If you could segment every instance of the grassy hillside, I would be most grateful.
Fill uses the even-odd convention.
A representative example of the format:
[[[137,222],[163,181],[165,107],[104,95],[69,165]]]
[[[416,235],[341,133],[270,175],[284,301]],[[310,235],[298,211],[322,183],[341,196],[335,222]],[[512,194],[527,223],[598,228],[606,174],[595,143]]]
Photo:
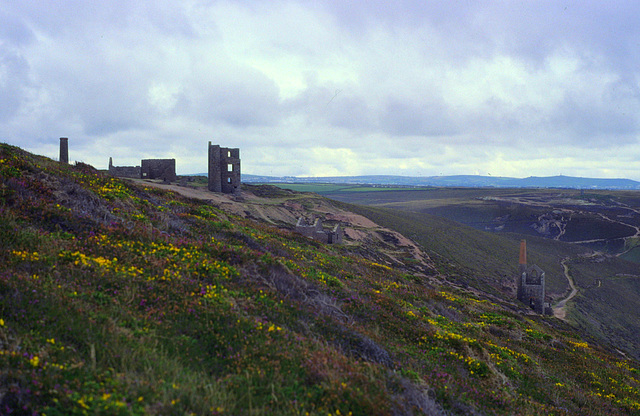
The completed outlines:
[[[425,213],[407,212],[381,208],[350,205],[350,209],[366,216],[380,224],[397,230],[418,242],[430,252],[435,254],[434,259],[438,262],[440,270],[453,281],[491,292],[513,295],[511,286],[513,282],[519,256],[519,240],[523,237],[515,234],[495,234],[479,231],[447,219]],[[564,275],[560,261],[566,257],[572,257],[589,252],[586,248],[528,236],[527,241],[529,262],[539,264],[546,272],[548,290],[555,298],[562,295],[568,290],[568,283]]]
[[[571,319],[584,330],[601,337],[622,350],[628,351],[638,357],[639,353],[637,341],[640,336],[640,319],[637,311],[640,304],[640,276],[637,264],[620,260],[614,257],[606,257],[597,256],[573,259],[569,264],[571,274],[579,291],[570,314]]]
[[[459,279],[443,266],[440,278],[404,272],[359,256],[359,242],[327,247],[285,230],[230,214],[205,202],[105,176],[86,164],[66,166],[0,143],[0,414],[84,415],[211,414],[247,415],[542,414],[640,415],[640,365],[615,353],[556,319],[529,314],[520,305],[449,283]],[[452,248],[439,254],[440,265],[458,252]],[[478,280],[490,278],[475,270]]]
[[[451,262],[459,269],[449,271],[459,280],[475,287],[496,289],[498,293],[513,295],[512,279],[518,239],[526,238],[529,246],[529,261],[542,267],[546,272],[548,293],[554,301],[567,294],[568,287],[561,262],[563,258],[580,291],[569,304],[569,320],[587,332],[640,358],[640,313],[637,307],[640,302],[640,250],[637,237],[619,238],[624,235],[634,235],[639,222],[640,193],[633,191],[604,191],[496,189],[463,189],[435,188],[424,190],[388,191],[353,193],[343,190],[331,196],[371,206],[351,208],[376,217],[378,222],[410,234],[429,251],[444,253],[444,268]],[[545,238],[537,237],[532,224],[541,216],[549,220],[564,220],[563,234],[559,242],[551,237],[561,229],[551,227],[552,233]],[[500,232],[484,232],[473,229],[495,229],[497,219],[503,225]],[[624,254],[618,256],[606,255],[591,256],[592,250]],[[564,241],[596,240],[588,244],[569,244]],[[450,218],[471,224],[473,228],[454,223]]]

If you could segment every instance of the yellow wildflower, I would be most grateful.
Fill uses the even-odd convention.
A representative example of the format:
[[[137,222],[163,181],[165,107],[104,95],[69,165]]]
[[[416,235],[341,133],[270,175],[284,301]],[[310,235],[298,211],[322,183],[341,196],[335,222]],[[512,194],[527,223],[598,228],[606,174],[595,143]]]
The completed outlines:
[[[29,360],[30,364],[35,367],[37,367],[39,364],[39,357],[37,356],[35,356]]]

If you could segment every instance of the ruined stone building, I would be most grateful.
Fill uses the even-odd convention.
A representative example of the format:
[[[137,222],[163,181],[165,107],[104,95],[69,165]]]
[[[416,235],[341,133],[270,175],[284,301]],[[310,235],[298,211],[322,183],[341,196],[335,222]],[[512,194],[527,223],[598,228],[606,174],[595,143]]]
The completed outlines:
[[[315,240],[328,244],[341,244],[343,239],[343,230],[338,223],[331,231],[323,229],[322,220],[319,218],[315,219],[311,225],[301,216],[297,221],[295,230],[299,233]]]
[[[519,274],[516,279],[517,289],[517,298],[522,302],[526,304],[539,314],[551,314],[551,309],[549,304],[545,302],[545,272],[535,264],[530,266],[527,265],[527,261],[526,240],[521,240],[519,263]]]
[[[238,191],[241,183],[240,154],[238,148],[223,148],[218,145],[213,145],[209,141],[208,152],[208,189],[213,192],[234,193]]]
[[[141,178],[141,166],[114,166],[112,159],[110,156],[109,161],[108,173],[113,176],[117,177],[138,179]]]
[[[160,179],[166,182],[174,182],[177,180],[176,169],[176,163],[175,159],[146,159],[141,161],[141,166],[114,166],[112,158],[110,156],[108,171],[110,175],[117,177],[137,179]]]
[[[177,180],[176,169],[176,163],[175,159],[145,159],[141,161],[141,179],[160,179],[166,182],[174,182]]]
[[[68,164],[69,160],[68,155],[68,138],[62,137],[60,139],[60,145],[59,160],[61,163]]]

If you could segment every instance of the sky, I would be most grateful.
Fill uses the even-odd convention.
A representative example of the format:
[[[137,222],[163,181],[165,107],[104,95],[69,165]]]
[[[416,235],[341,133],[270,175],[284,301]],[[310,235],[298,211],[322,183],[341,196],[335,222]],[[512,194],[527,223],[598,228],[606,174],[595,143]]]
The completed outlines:
[[[109,0],[90,2],[83,0],[0,0],[0,140],[57,160],[60,137],[69,137],[69,159],[105,169],[111,156],[115,165],[137,165],[145,158],[175,158],[179,174],[207,172],[207,142],[240,149],[243,173],[280,176],[406,175],[425,176],[466,174],[519,177],[560,175],[640,179],[640,3],[633,1],[553,1],[379,0],[273,1]]]

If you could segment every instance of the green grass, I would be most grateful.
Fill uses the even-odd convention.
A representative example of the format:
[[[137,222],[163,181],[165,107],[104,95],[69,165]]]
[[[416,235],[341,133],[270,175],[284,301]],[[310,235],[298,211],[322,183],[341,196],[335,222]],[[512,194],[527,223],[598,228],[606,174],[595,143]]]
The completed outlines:
[[[552,318],[521,314],[517,303],[448,283],[459,279],[447,265],[447,255],[459,255],[453,248],[440,254],[441,279],[407,273],[357,255],[354,246],[324,246],[293,233],[235,216],[201,202],[105,176],[86,165],[66,166],[0,143],[0,412],[8,414],[89,415],[217,415],[265,415],[512,414],[573,414],[614,415],[640,414],[639,364],[613,354],[596,341]],[[478,281],[492,278],[492,274],[468,268]],[[445,227],[438,232],[457,238],[453,229]],[[487,242],[481,237],[470,246]],[[371,212],[373,218],[389,215]]]
[[[283,189],[293,190],[299,192],[314,192],[322,195],[329,194],[343,193],[362,192],[380,192],[398,190],[405,190],[413,187],[402,187],[386,186],[356,185],[330,184],[314,183],[310,184],[296,183],[269,183],[269,185],[276,186]]]

